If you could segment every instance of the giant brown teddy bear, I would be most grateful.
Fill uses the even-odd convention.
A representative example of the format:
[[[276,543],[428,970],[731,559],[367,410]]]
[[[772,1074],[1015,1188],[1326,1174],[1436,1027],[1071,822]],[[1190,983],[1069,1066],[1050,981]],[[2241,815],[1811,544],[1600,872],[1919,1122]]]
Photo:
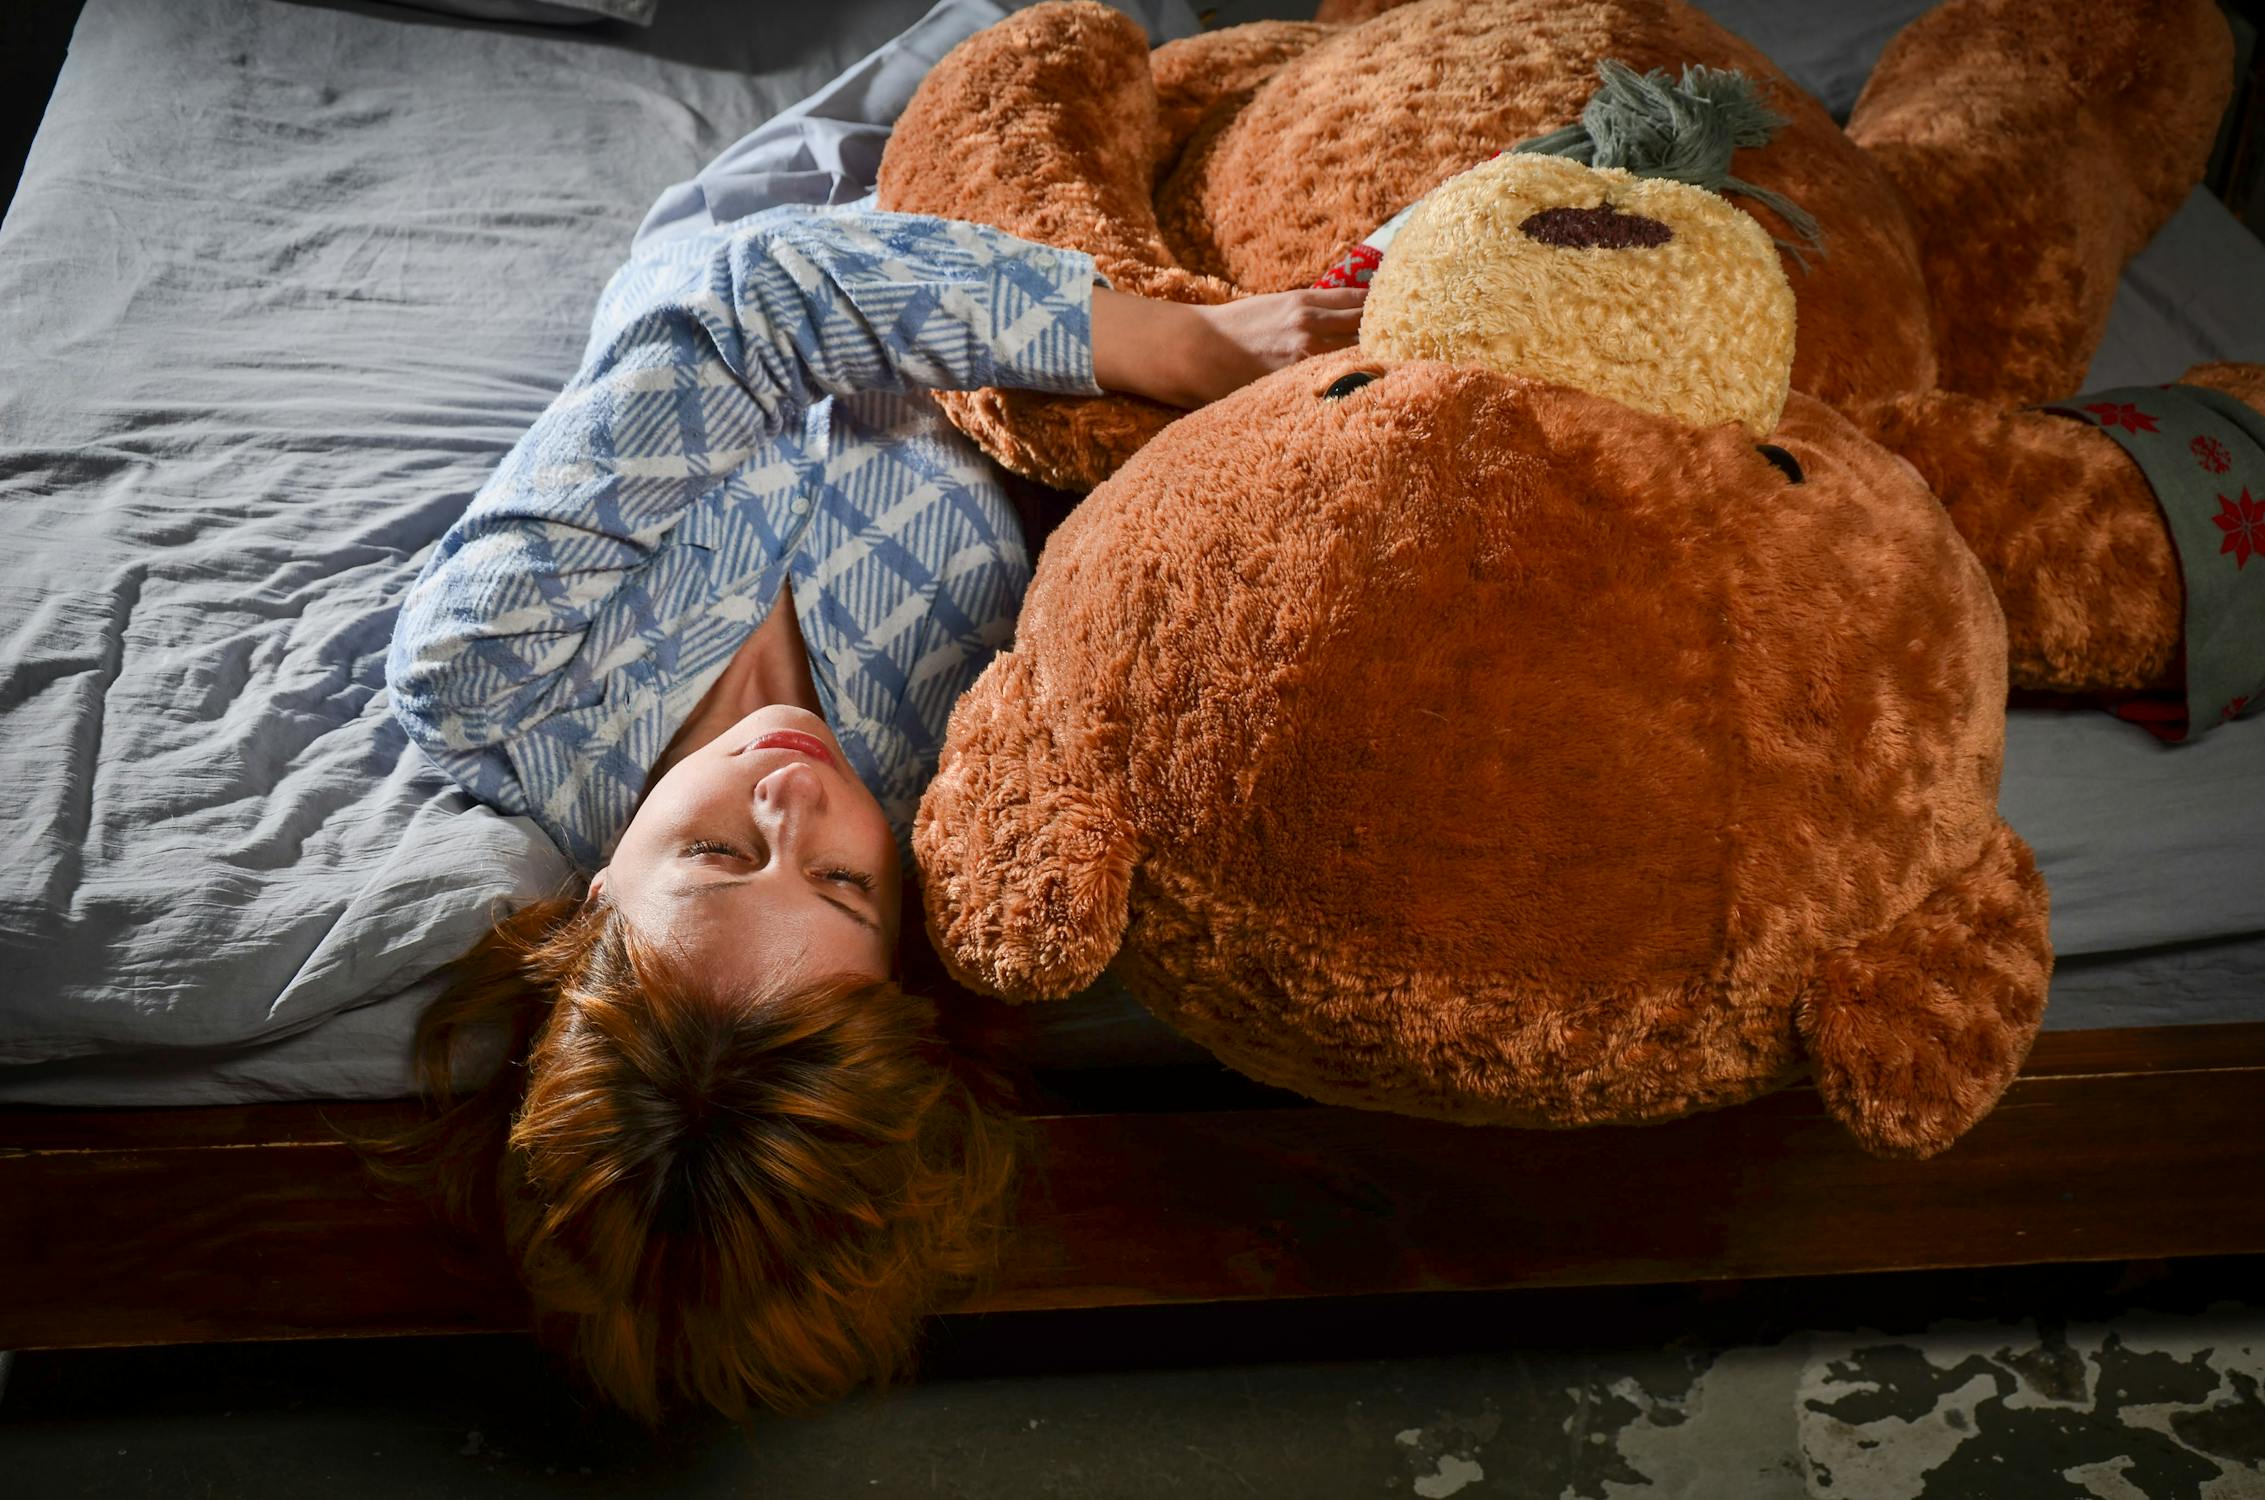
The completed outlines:
[[[1742,70],[1791,121],[1736,171],[1814,214],[1826,249],[1789,273],[1800,333],[1771,441],[1495,367],[1365,348],[1306,362],[1187,417],[1138,401],[989,391],[944,398],[955,421],[1013,470],[1090,496],[1048,544],[1012,650],[963,699],[916,836],[933,937],[955,973],[1013,999],[1069,994],[1112,963],[1148,1006],[1239,1068],[1322,1099],[1475,1122],[1561,1125],[1657,1119],[1742,1099],[1810,1071],[1833,1112],[1873,1151],[1925,1155],[1950,1143],[1994,1103],[2034,1037],[2050,968],[2043,883],[1995,808],[2007,683],[2085,692],[2166,685],[2180,660],[2180,569],[2145,481],[2104,435],[2026,406],[2076,390],[2123,267],[2196,180],[2231,81],[2225,25],[2207,0],[2163,6],[1952,0],[1892,43],[1844,131],[1751,48],[1673,0],[1460,0],[1326,5],[1314,24],[1256,23],[1147,50],[1135,25],[1076,0],[1018,14],[945,58],[902,119],[881,170],[883,206],[976,219],[1087,252],[1118,288],[1194,302],[1307,285],[1367,233],[1450,177],[1579,116],[1601,60]],[[2211,365],[2183,377],[2265,405],[2259,371]],[[1792,227],[1740,200],[1774,235]]]

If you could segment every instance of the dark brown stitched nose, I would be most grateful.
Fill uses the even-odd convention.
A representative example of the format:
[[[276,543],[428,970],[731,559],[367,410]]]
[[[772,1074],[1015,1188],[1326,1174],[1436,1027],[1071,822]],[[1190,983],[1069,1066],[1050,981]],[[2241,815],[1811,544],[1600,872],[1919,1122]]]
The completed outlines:
[[[1593,207],[1558,207],[1539,211],[1520,223],[1521,233],[1539,242],[1562,247],[1615,249],[1659,246],[1673,239],[1673,230],[1666,223],[1646,216],[1621,212],[1608,203]]]

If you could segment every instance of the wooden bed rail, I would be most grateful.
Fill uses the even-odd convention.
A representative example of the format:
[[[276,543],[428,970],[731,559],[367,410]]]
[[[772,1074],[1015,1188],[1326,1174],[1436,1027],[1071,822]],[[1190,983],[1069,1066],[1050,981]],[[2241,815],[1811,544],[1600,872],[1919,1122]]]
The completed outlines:
[[[1880,1161],[1858,1151],[1806,1088],[1660,1127],[1549,1132],[1478,1129],[1309,1105],[1213,1074],[1059,1075],[1048,1081],[1049,1112],[1034,1115],[1043,1157],[1026,1182],[1018,1232],[997,1284],[969,1309],[994,1311],[1429,1291],[1668,1282],[2265,1251],[2265,1023],[2046,1034],[1998,1109],[1953,1150],[1927,1163]],[[0,1110],[0,1349],[499,1330],[521,1325],[519,1298],[495,1267],[478,1264],[420,1207],[378,1193],[338,1132],[374,1133],[414,1115],[409,1105],[332,1103],[145,1110]]]

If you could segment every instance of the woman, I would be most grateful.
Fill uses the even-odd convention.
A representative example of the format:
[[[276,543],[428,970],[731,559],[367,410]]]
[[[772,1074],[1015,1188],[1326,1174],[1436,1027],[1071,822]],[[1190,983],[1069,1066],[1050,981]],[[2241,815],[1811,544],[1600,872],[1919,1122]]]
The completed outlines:
[[[537,821],[591,875],[586,886],[504,918],[422,1025],[419,1065],[443,1099],[459,1034],[507,1022],[526,1061],[436,1121],[421,1146],[460,1207],[500,1184],[505,1239],[541,1313],[608,1397],[649,1418],[684,1397],[736,1414],[755,1404],[806,1407],[902,1367],[920,1314],[979,1269],[1013,1168],[1013,1130],[985,1077],[946,1047],[934,1006],[891,981],[910,819],[956,697],[1007,638],[1030,565],[999,478],[918,391],[1000,385],[1063,392],[1125,391],[1188,407],[1358,335],[1359,291],[1289,292],[1213,308],[1148,302],[1097,286],[1090,258],[978,226],[878,211],[782,209],[648,244],[609,283],[580,370],[437,547],[401,612],[388,664],[395,713],[434,762],[484,802]]]

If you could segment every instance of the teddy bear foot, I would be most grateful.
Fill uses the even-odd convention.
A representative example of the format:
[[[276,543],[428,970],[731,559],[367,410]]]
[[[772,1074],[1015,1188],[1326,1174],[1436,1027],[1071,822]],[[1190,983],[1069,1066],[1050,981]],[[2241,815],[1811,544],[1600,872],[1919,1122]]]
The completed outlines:
[[[1819,1090],[1831,1112],[1869,1151],[1885,1156],[1926,1157],[1945,1149],[1989,1111],[2020,1068],[2040,1023],[2052,962],[2047,930],[2047,893],[2027,846],[2001,820],[1974,865],[1896,922],[1871,936],[1826,955],[1810,975],[1799,1005],[1798,1021]]]

